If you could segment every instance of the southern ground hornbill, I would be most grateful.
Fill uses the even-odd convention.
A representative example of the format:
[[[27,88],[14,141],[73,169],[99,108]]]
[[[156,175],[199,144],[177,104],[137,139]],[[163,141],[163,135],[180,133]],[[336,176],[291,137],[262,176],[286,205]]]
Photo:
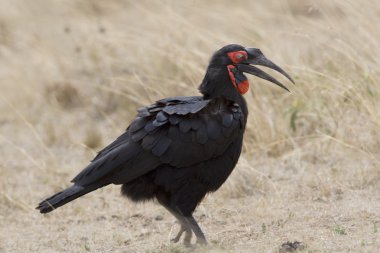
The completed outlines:
[[[173,241],[178,242],[184,232],[184,244],[190,244],[192,233],[196,235],[198,243],[206,243],[205,236],[194,218],[191,214],[207,193],[215,191],[224,183],[234,168],[240,156],[248,112],[246,103],[242,95],[248,91],[249,85],[247,78],[243,73],[249,73],[272,82],[287,90],[287,88],[274,78],[252,65],[262,65],[278,71],[292,81],[288,74],[265,57],[259,49],[232,44],[219,49],[212,57],[199,89],[203,96],[181,97],[173,97],[160,100],[149,106],[138,109],[137,116],[124,133],[112,143],[99,152],[89,165],[72,180],[74,184],[70,187],[42,201],[37,208],[42,213],[47,213],[83,195],[109,184],[122,184],[121,193],[134,201],[143,201],[155,199],[177,218],[181,227]]]

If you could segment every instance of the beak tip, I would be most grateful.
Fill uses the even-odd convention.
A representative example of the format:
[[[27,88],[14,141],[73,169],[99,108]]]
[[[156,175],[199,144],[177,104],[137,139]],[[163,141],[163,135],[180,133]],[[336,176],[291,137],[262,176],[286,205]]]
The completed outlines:
[[[290,93],[291,92],[287,87],[283,85],[284,86],[280,86]]]
[[[291,83],[295,85],[295,81],[285,72],[283,73],[281,73],[285,75],[286,78],[287,76],[287,78]]]

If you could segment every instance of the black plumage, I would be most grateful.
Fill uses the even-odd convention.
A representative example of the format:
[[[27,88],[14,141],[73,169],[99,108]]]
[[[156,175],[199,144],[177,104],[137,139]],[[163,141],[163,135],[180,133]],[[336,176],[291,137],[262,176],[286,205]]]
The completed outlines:
[[[200,86],[202,96],[182,97],[173,97],[160,100],[149,106],[138,109],[137,116],[124,133],[112,143],[99,152],[89,165],[80,172],[72,181],[74,185],[42,201],[37,208],[42,213],[47,213],[83,195],[109,184],[122,184],[122,194],[134,201],[142,201],[155,199],[177,218],[181,226],[181,230],[173,240],[178,241],[185,232],[184,242],[189,245],[192,233],[196,235],[198,243],[206,243],[205,236],[192,215],[193,211],[207,193],[217,190],[225,181],[232,171],[236,164],[240,155],[248,113],[247,106],[242,94],[247,90],[248,85],[243,73],[238,70],[237,65],[246,65],[245,69],[251,74],[255,74],[254,69],[249,69],[250,64],[255,64],[254,57],[258,54],[257,50],[247,48],[237,45],[228,45],[216,52],[211,60],[205,76]],[[261,55],[258,64],[270,67],[284,74],[285,72]],[[260,77],[273,81],[272,77],[268,78],[259,71]],[[229,72],[227,66],[234,70]]]

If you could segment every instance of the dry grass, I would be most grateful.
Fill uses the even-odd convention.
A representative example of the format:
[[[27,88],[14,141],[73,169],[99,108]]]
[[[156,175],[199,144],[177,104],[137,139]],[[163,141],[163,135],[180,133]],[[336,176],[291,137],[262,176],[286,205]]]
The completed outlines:
[[[207,197],[195,212],[211,243],[207,249],[196,249],[195,252],[278,252],[281,244],[288,241],[301,241],[307,246],[302,252],[377,252],[380,247],[380,155],[380,4],[373,1],[304,1],[300,0],[266,1],[119,1],[54,1],[0,0],[0,7],[0,175],[0,252],[188,252],[182,247],[170,244],[168,234],[173,235],[178,228],[173,219],[160,206],[153,204],[135,205],[120,197],[118,186],[102,189],[44,217],[33,209],[41,199],[68,185],[69,180],[89,161],[98,149],[118,136],[134,116],[136,108],[167,96],[196,94],[208,60],[213,51],[228,43],[259,47],[268,57],[292,74],[297,83],[289,94],[256,78],[250,78],[254,88],[245,96],[251,108],[243,153],[238,166],[229,180],[218,192]]]

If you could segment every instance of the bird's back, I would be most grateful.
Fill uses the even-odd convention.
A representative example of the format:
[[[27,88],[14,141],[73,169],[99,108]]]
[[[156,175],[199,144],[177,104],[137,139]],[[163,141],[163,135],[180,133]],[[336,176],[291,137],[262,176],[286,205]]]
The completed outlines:
[[[245,117],[239,105],[221,98],[209,100],[197,97],[173,97],[160,100],[153,104],[139,109],[137,116],[125,132],[112,143],[102,150],[98,154],[88,166],[74,178],[73,182],[82,185],[89,185],[99,181],[117,184],[126,183],[163,165],[167,165],[176,168],[183,168],[206,162],[224,154],[231,144],[241,139],[244,131]]]

